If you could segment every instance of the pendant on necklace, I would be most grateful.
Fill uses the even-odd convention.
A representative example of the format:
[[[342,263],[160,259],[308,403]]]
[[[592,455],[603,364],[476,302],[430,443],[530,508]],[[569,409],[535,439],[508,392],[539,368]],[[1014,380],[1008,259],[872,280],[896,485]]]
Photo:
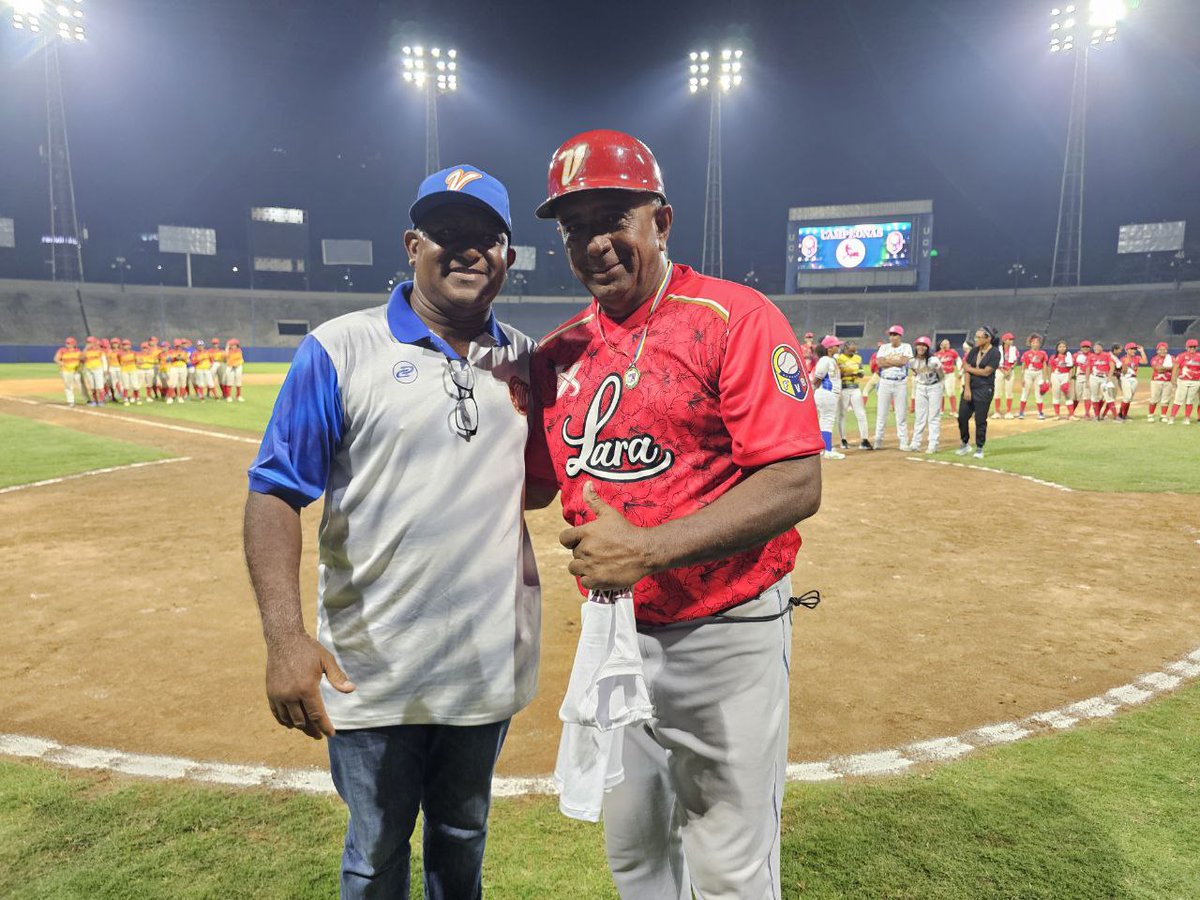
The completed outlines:
[[[636,366],[631,364],[624,373],[624,383],[627,388],[632,389],[636,387],[640,380],[640,373]]]

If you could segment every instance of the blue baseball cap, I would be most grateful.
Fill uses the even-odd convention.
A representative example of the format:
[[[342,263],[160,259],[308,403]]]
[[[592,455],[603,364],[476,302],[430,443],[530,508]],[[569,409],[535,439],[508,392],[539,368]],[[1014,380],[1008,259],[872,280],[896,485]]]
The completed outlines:
[[[433,209],[450,204],[463,204],[475,206],[489,211],[500,219],[510,237],[512,233],[510,206],[508,192],[501,182],[476,167],[466,164],[461,164],[446,168],[425,178],[418,191],[416,200],[410,208],[410,219],[416,226]]]

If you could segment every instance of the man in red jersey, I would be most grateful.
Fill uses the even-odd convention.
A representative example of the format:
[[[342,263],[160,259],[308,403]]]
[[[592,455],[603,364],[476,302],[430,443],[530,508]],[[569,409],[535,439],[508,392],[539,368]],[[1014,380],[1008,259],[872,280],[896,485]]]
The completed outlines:
[[[1191,425],[1193,409],[1200,401],[1200,345],[1197,339],[1188,339],[1185,344],[1185,351],[1175,358],[1175,394],[1168,424],[1173,424],[1181,406],[1185,409],[1184,425]]]
[[[1168,342],[1159,342],[1156,346],[1156,354],[1149,360],[1152,371],[1148,415],[1148,421],[1153,422],[1157,406],[1161,405],[1160,422],[1168,422],[1168,409],[1174,389],[1172,378],[1175,359],[1170,355]]]
[[[779,811],[786,765],[792,569],[801,540],[793,527],[820,507],[820,437],[813,395],[795,335],[781,311],[754,289],[699,274],[668,259],[667,244],[673,219],[657,163],[645,144],[617,131],[590,131],[569,139],[551,157],[548,198],[536,213],[557,219],[571,268],[593,298],[587,307],[544,338],[533,360],[534,397],[528,472],[530,503],[545,503],[561,487],[566,530],[561,540],[574,554],[569,568],[586,591],[632,589],[640,650],[655,717],[644,725],[625,727],[620,738],[624,780],[604,795],[603,814],[609,863],[620,894],[627,898],[754,897],[779,896]]]

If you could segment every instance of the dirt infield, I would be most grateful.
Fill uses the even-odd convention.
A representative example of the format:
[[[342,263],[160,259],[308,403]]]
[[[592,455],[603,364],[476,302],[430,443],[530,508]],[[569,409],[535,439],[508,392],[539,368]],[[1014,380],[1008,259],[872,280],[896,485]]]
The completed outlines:
[[[1034,483],[969,469],[914,464],[894,451],[860,455],[825,467],[825,500],[819,515],[806,524],[793,587],[821,589],[825,601],[814,611],[797,610],[792,688],[791,759],[802,761],[883,748],[1014,718],[1101,693],[1200,645],[1200,608],[1170,586],[1200,581],[1193,497],[1063,493]],[[240,547],[241,508],[253,445],[141,426],[135,421],[0,399],[0,411],[161,448],[191,462],[114,473],[0,496],[0,541],[10,565],[0,601],[6,625],[0,643],[11,681],[0,709],[0,730],[93,746],[273,766],[324,765],[324,747],[274,725],[263,695],[263,647]],[[502,774],[544,774],[552,768],[560,731],[556,715],[574,651],[579,599],[555,538],[563,525],[555,510],[529,516],[545,588],[543,669],[539,698],[515,720],[500,766]],[[308,622],[313,620],[317,506],[305,512],[304,588]],[[56,382],[5,382],[2,393],[46,393]],[[994,433],[1003,434],[1032,423],[997,422]]]

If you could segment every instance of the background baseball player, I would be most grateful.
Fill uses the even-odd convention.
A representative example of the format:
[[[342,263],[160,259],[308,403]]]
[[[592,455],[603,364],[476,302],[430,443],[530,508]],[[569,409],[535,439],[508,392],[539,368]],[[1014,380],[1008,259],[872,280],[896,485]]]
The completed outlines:
[[[932,353],[931,338],[922,335],[914,343],[914,357],[909,367],[914,379],[915,404],[914,423],[911,450],[920,451],[923,437],[928,428],[928,445],[925,453],[932,454],[937,452],[940,434],[944,376],[941,359]]]
[[[1169,351],[1169,345],[1165,342],[1159,342],[1156,346],[1156,352],[1149,362],[1152,369],[1148,414],[1148,420],[1153,422],[1157,406],[1161,405],[1160,422],[1168,422],[1168,411],[1175,388],[1173,381],[1174,359]]]
[[[1093,415],[1090,384],[1092,349],[1092,342],[1086,339],[1081,341],[1079,349],[1074,355],[1075,371],[1074,380],[1075,406],[1071,412],[1070,419],[1074,418],[1080,407],[1084,410],[1083,419],[1091,419]]]
[[[815,351],[816,361],[810,376],[816,391],[816,401],[820,431],[826,448],[822,454],[823,459],[838,460],[846,458],[843,454],[833,449],[832,434],[841,401],[842,387],[840,370],[835,358],[841,343],[834,335],[826,335]]]
[[[902,341],[904,330],[901,325],[893,325],[888,331],[888,342],[880,347],[875,357],[878,367],[879,376],[874,445],[876,449],[881,449],[888,412],[893,411],[900,451],[909,451],[907,420],[907,388],[908,366],[913,354],[911,346]]]
[[[859,445],[860,449],[872,450],[873,446],[867,436],[867,420],[861,386],[864,375],[864,366],[855,342],[849,340],[835,358],[840,370],[842,385],[838,415],[838,429],[842,449],[848,449],[846,426],[847,414],[852,411],[856,419],[860,441]]]
[[[80,373],[83,357],[75,338],[69,336],[64,341],[63,345],[55,351],[54,361],[59,367],[60,376],[62,380],[66,401],[69,406],[75,406],[75,393],[77,389],[83,394],[83,386]]]
[[[1014,417],[1012,411],[1015,380],[1015,368],[1018,364],[1020,355],[1015,343],[1014,335],[1009,331],[1001,336],[1000,355],[1000,363],[995,374],[994,397],[995,411],[990,418],[997,419],[1003,417],[1009,419]],[[1002,414],[1002,401],[1007,402]]]
[[[1059,340],[1056,345],[1054,354],[1050,357],[1049,364],[1051,371],[1051,397],[1056,419],[1063,419],[1062,409],[1067,408],[1069,414],[1073,408],[1074,388],[1074,379],[1072,371],[1075,363],[1074,356],[1069,350],[1066,340]]]
[[[1144,348],[1135,342],[1130,342],[1125,345],[1124,354],[1120,360],[1121,365],[1119,386],[1120,390],[1120,402],[1119,419],[1127,422],[1130,406],[1136,394],[1138,383],[1138,377],[1137,373],[1140,366],[1148,364],[1148,359]]]
[[[1110,351],[1105,349],[1102,341],[1097,340],[1093,345],[1093,351],[1089,358],[1091,373],[1089,379],[1089,390],[1096,421],[1103,421],[1107,413],[1111,410],[1115,412],[1116,387],[1113,381],[1119,366],[1119,359]]]
[[[1045,419],[1043,398],[1044,397],[1049,356],[1042,348],[1042,337],[1037,334],[1031,334],[1028,339],[1028,349],[1021,355],[1021,364],[1023,368],[1023,379],[1018,418],[1023,420],[1029,396],[1033,395],[1039,419]]]
[[[958,383],[961,361],[959,353],[951,347],[951,343],[948,339],[944,339],[940,342],[937,355],[941,362],[944,376],[943,387],[943,406],[948,399],[951,414],[957,414]]]
[[[226,343],[226,357],[223,386],[226,402],[234,402],[236,392],[236,402],[244,402],[242,391],[244,356],[239,340],[235,338],[229,338]]]
[[[1185,351],[1177,356],[1175,362],[1175,392],[1170,417],[1167,424],[1173,424],[1180,408],[1184,408],[1184,425],[1191,425],[1193,408],[1200,402],[1200,342],[1196,339],[1188,339],[1185,344]]]

